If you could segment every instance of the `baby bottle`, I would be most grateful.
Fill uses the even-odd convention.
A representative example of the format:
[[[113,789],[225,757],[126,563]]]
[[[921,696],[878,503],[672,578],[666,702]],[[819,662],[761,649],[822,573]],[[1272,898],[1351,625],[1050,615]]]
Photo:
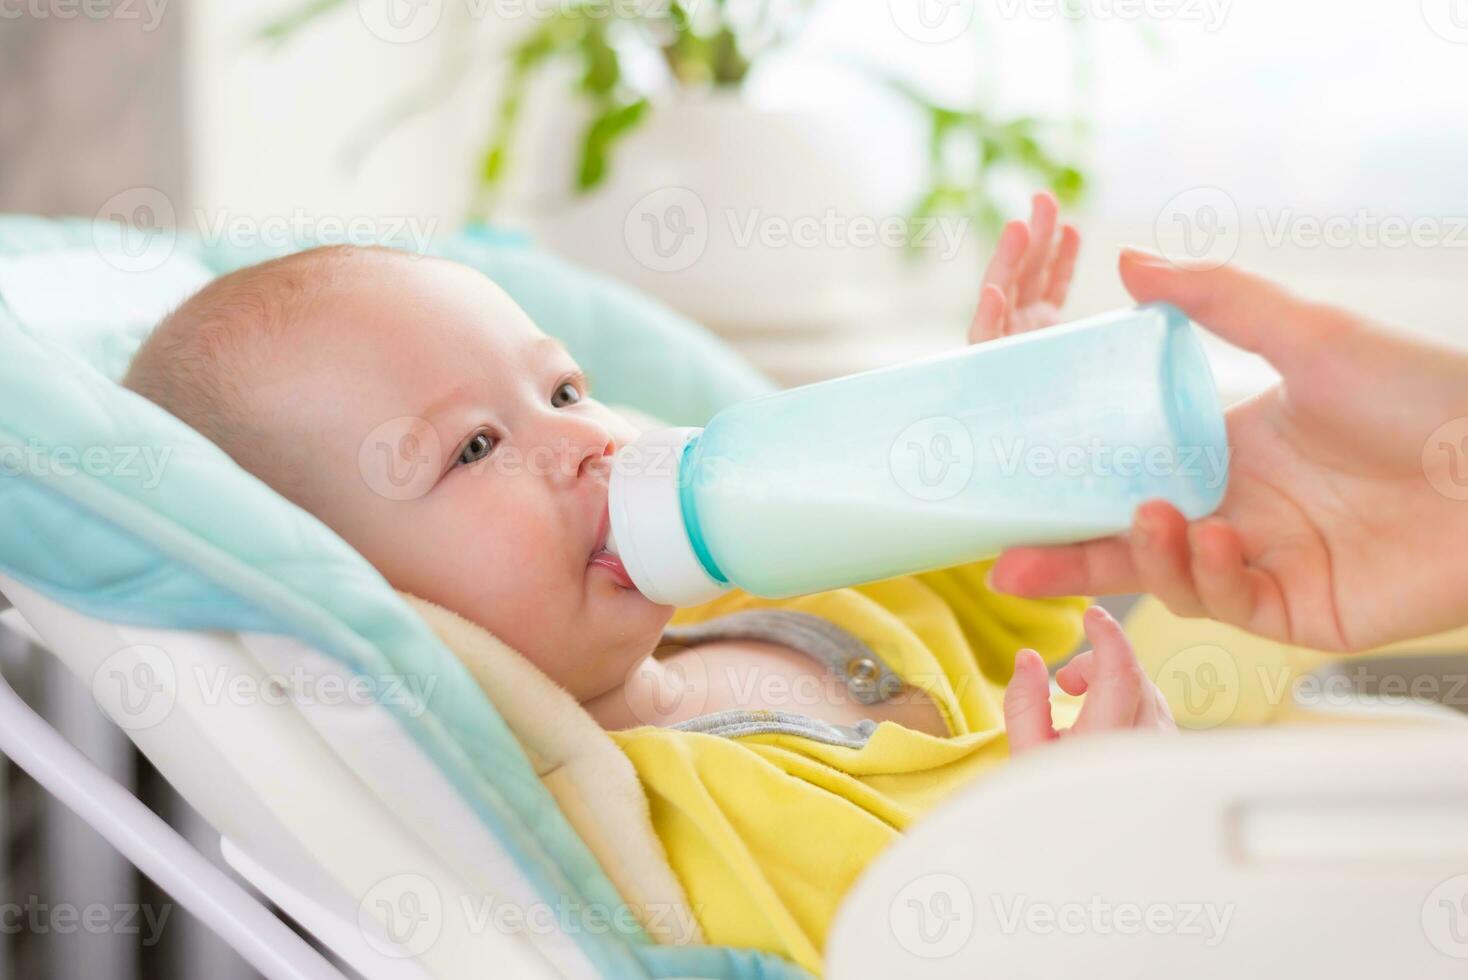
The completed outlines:
[[[1139,503],[1161,497],[1193,520],[1214,511],[1224,495],[1228,465],[1225,427],[1217,391],[1196,331],[1179,309],[1153,304],[972,346],[954,352],[774,393],[729,406],[703,426],[646,432],[614,457],[609,493],[610,550],[617,554],[636,588],[655,602],[684,606],[707,601],[732,586],[769,599],[805,594],[988,558],[1011,546],[1076,542],[1124,531]]]

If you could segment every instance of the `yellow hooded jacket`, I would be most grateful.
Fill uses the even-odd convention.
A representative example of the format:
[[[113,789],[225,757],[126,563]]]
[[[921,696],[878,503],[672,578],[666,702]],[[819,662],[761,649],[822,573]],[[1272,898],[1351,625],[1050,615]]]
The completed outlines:
[[[705,604],[678,610],[669,626],[689,626],[756,609],[784,609],[818,616],[866,644],[906,683],[924,691],[937,706],[952,734],[939,738],[889,722],[878,724],[859,748],[781,731],[732,736],[649,726],[609,733],[633,763],[648,798],[653,824],[709,942],[774,951],[817,973],[821,970],[823,942],[839,903],[864,867],[907,826],[958,787],[1007,759],[1001,702],[1017,650],[1031,646],[1052,662],[1070,653],[1080,637],[1085,598],[1027,600],[992,592],[985,583],[990,563],[982,562],[784,600],[766,600],[733,590]],[[1056,724],[1072,721],[1079,700],[1056,698]]]

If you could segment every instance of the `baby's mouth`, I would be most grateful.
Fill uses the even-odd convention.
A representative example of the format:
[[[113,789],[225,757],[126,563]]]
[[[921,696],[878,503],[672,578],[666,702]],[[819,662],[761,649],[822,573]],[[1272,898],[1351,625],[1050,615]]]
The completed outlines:
[[[595,545],[588,561],[588,565],[600,566],[612,574],[622,587],[631,589],[635,587],[620,558],[606,548],[610,525],[608,516],[605,512],[598,532]]]
[[[601,549],[592,555],[589,564],[605,568],[614,576],[622,587],[630,589],[635,587],[619,557],[611,552]]]

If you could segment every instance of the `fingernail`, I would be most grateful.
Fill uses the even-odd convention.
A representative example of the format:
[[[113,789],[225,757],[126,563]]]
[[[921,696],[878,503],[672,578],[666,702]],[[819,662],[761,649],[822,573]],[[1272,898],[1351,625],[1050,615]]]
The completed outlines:
[[[1123,246],[1121,250],[1121,255],[1124,260],[1134,263],[1154,267],[1167,267],[1172,264],[1165,258],[1149,250],[1132,246]]]
[[[1137,546],[1145,548],[1148,544],[1152,534],[1152,530],[1145,516],[1139,514],[1134,521],[1131,533],[1134,542]]]

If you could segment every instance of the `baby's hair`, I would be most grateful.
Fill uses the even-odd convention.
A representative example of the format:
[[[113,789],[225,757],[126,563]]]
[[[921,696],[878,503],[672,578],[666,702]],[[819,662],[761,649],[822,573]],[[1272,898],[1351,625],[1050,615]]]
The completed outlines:
[[[254,421],[258,413],[251,400],[254,385],[271,354],[319,310],[318,303],[341,286],[344,275],[374,261],[409,260],[404,253],[386,247],[340,245],[315,248],[249,266],[216,278],[184,301],[161,321],[139,348],[121,384],[157,404],[217,444],[239,464],[300,504],[300,474],[280,457],[278,446],[271,449]]]

